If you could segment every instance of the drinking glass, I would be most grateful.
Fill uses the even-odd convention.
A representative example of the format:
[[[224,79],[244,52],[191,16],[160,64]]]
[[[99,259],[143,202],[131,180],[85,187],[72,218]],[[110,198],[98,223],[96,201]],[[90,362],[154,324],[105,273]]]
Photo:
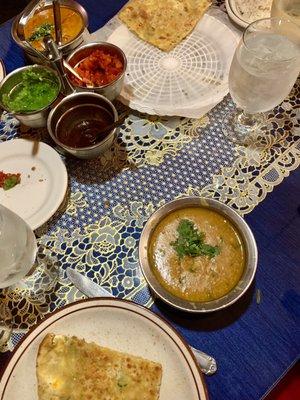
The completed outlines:
[[[30,270],[33,267],[37,251],[37,244],[35,236],[32,230],[26,222],[16,214],[0,204],[0,288],[8,287],[20,281]]]
[[[33,232],[26,222],[13,212],[0,204],[0,288],[4,288],[13,285],[22,279],[30,270],[34,264],[37,251],[37,245],[35,236]],[[10,311],[4,303],[0,303],[0,349],[6,344],[11,334],[11,315]]]
[[[277,17],[287,19],[293,22],[297,25],[300,26],[300,4],[299,0],[273,0],[271,11],[271,17]]]
[[[292,21],[277,18],[269,18],[256,21],[248,26],[235,52],[229,74],[229,89],[231,96],[237,107],[236,111],[228,114],[224,121],[223,132],[233,142],[246,145],[254,141],[265,120],[264,113],[272,109],[283,101],[290,92],[296,80],[300,70],[300,48],[293,36],[287,35],[287,31],[300,29]]]

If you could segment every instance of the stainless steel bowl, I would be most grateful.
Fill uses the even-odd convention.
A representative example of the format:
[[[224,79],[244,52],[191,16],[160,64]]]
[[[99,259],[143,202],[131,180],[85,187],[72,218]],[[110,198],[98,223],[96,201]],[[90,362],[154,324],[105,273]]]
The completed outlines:
[[[19,121],[25,125],[30,127],[35,128],[45,127],[47,123],[47,118],[50,111],[51,106],[56,100],[59,95],[61,87],[61,83],[60,79],[55,71],[50,68],[46,66],[35,65],[18,68],[10,73],[1,81],[0,86],[0,106],[7,111],[13,114]],[[5,105],[2,100],[3,95],[11,92],[16,86],[22,82],[22,73],[27,70],[45,70],[50,72],[53,79],[57,82],[58,86],[58,93],[56,98],[47,106],[42,109],[36,111],[26,112],[14,112]]]
[[[142,232],[139,244],[139,261],[144,277],[155,295],[165,302],[174,307],[181,310],[194,313],[205,313],[220,310],[234,303],[246,292],[254,278],[257,266],[257,248],[255,239],[249,227],[242,217],[238,215],[235,211],[228,206],[218,201],[206,198],[196,197],[187,197],[169,202],[157,210],[148,220]],[[169,292],[159,283],[151,269],[148,256],[149,243],[154,230],[161,220],[174,211],[187,207],[203,207],[208,208],[225,216],[236,228],[239,233],[244,245],[246,256],[245,268],[242,277],[236,286],[226,295],[218,299],[205,302],[191,302],[175,296]]]
[[[127,60],[125,55],[123,51],[118,47],[112,44],[104,42],[99,42],[95,43],[90,43],[83,45],[78,48],[69,56],[67,60],[72,67],[74,67],[81,61],[88,56],[97,49],[106,49],[113,53],[117,54],[121,58],[123,62],[123,70],[117,79],[105,85],[89,88],[85,86],[81,86],[73,85],[76,91],[85,91],[94,92],[102,95],[112,101],[120,94],[123,84],[126,69],[127,65]]]
[[[78,158],[87,159],[95,158],[106,151],[112,144],[116,136],[117,128],[110,131],[105,138],[105,139],[92,146],[80,148],[76,148],[65,145],[58,139],[55,133],[57,124],[62,115],[73,108],[79,105],[92,104],[99,105],[106,108],[113,116],[116,122],[118,118],[118,114],[113,104],[103,96],[95,93],[80,92],[82,93],[75,93],[67,96],[51,110],[48,118],[47,125],[48,131],[51,137],[54,141],[64,153],[68,153]]]
[[[73,0],[60,0],[60,5],[68,7],[73,9],[81,15],[83,23],[83,26],[81,31],[76,38],[69,42],[60,46],[59,47],[64,57],[68,57],[74,49],[81,45],[84,41],[84,33],[87,29],[88,23],[88,16],[86,11],[80,4]],[[22,16],[22,12],[16,16],[13,22],[11,30],[11,35],[14,40],[24,51],[29,60],[35,63],[41,63],[45,64],[45,60],[38,57],[34,51],[30,51],[29,47],[24,45],[22,38],[23,38],[23,28],[20,23],[20,20]],[[44,0],[37,8],[36,10],[52,7],[52,0]]]

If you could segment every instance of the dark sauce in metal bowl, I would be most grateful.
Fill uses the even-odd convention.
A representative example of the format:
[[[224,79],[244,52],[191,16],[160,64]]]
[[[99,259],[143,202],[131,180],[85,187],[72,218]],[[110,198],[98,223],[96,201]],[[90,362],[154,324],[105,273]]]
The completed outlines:
[[[107,128],[109,125],[113,124],[114,120],[113,114],[103,107],[99,105],[91,104],[84,104],[82,105],[78,105],[66,111],[58,120],[55,131],[56,136],[61,143],[67,146],[75,148],[82,148],[92,146],[104,140],[110,132]]]

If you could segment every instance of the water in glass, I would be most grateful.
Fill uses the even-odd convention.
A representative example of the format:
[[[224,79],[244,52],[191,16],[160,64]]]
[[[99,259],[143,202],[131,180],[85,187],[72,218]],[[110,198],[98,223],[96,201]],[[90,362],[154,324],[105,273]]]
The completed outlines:
[[[298,0],[273,0],[271,12],[271,16],[274,17],[285,18],[290,20],[296,24],[300,26],[300,1]]]
[[[268,111],[273,108],[284,100],[291,90],[295,82],[299,72],[299,57],[295,57],[298,51],[296,44],[291,41],[286,37],[280,34],[265,32],[254,33],[247,40],[247,45],[242,41],[235,53],[230,70],[229,79],[229,85],[230,93],[237,106],[241,108],[247,113],[251,114]]]
[[[33,265],[35,260],[37,249],[37,245],[35,236],[33,232],[26,222],[16,214],[0,204],[0,288],[7,287],[16,283],[19,281],[29,272]]]

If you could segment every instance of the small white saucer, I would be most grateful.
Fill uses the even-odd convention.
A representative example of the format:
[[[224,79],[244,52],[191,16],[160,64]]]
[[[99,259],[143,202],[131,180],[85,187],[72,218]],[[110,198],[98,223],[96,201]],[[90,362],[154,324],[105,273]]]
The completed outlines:
[[[0,171],[7,173],[21,173],[21,183],[9,190],[5,191],[0,187],[0,203],[13,211],[25,220],[33,230],[39,227],[48,220],[56,212],[63,200],[67,189],[68,178],[66,168],[58,153],[51,147],[44,143],[21,139],[15,139],[0,143]]]

